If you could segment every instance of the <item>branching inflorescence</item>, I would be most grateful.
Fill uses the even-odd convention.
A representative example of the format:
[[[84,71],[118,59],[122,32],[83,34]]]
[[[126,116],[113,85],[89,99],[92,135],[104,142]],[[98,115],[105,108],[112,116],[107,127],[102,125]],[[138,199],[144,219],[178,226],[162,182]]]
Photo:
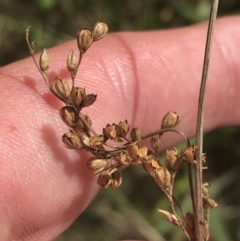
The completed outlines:
[[[131,128],[127,120],[121,121],[117,124],[107,124],[103,129],[102,133],[97,133],[94,129],[91,118],[82,112],[86,108],[91,105],[96,101],[97,95],[87,93],[85,88],[81,87],[75,86],[75,79],[83,57],[87,50],[91,47],[92,43],[101,39],[107,34],[108,28],[106,24],[102,22],[97,22],[92,31],[85,29],[78,32],[77,39],[77,43],[79,51],[79,55],[78,60],[73,51],[70,52],[67,58],[67,68],[71,76],[71,87],[67,80],[61,78],[57,78],[50,84],[47,72],[50,66],[50,58],[45,48],[41,53],[39,65],[34,56],[34,52],[35,44],[29,42],[29,27],[26,31],[26,40],[35,64],[50,90],[54,95],[65,104],[60,110],[60,115],[64,123],[69,127],[69,131],[62,136],[62,141],[67,149],[82,149],[93,154],[87,163],[88,168],[93,171],[98,177],[97,183],[103,187],[110,187],[115,189],[121,185],[122,181],[122,170],[128,166],[133,165],[144,169],[154,180],[168,199],[171,211],[157,210],[172,224],[178,226],[183,230],[188,240],[192,241],[196,240],[195,229],[195,198],[191,170],[196,164],[196,145],[192,144],[183,132],[175,128],[179,122],[179,117],[176,112],[169,111],[163,118],[160,129],[143,136],[138,128]],[[173,195],[173,191],[174,181],[177,173],[186,163],[189,171],[189,182],[193,211],[185,213],[180,205]],[[174,132],[182,136],[187,145],[179,153],[175,147],[165,152],[164,164],[159,161],[159,149],[161,142],[161,136],[167,132]],[[209,209],[217,206],[216,202],[209,197],[207,186],[209,185],[205,182],[202,186],[203,200],[203,204],[205,211],[204,220],[201,221],[205,231],[204,240],[208,240],[209,236],[208,228],[209,218]],[[151,148],[142,145],[142,140],[149,139]],[[180,215],[176,212],[176,207],[178,207]],[[110,145],[108,141],[116,145]],[[205,155],[203,158],[205,164]]]

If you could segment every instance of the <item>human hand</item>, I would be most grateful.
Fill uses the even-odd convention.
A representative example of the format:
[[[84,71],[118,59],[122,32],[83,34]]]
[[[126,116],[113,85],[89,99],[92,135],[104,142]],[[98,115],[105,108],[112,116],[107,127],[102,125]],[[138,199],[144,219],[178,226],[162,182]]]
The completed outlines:
[[[1,125],[0,129],[1,155],[0,161],[1,165],[0,174],[1,187],[0,198],[0,234],[1,240],[35,240],[40,241],[51,240],[65,230],[87,206],[95,196],[99,188],[92,174],[86,167],[87,153],[65,149],[60,139],[62,134],[68,131],[58,114],[61,104],[49,91],[33,63],[31,57],[4,67],[0,69],[1,109]],[[92,107],[87,109],[87,113],[93,121],[94,128],[100,131],[108,123],[116,122],[127,119],[132,126],[138,126],[144,134],[160,127],[161,119],[166,112],[170,110],[176,111],[182,120],[178,127],[189,136],[193,136],[195,131],[198,98],[207,27],[206,23],[196,26],[165,31],[130,33],[111,33],[103,40],[93,44],[84,57],[77,77],[76,84],[87,88],[87,92],[99,94],[97,100]],[[206,100],[205,131],[220,126],[240,124],[240,113],[236,106],[240,99],[239,93],[240,77],[240,34],[239,25],[240,17],[230,17],[217,20],[214,38]],[[51,65],[49,73],[51,79],[61,76],[67,79],[66,58],[71,48],[77,49],[77,42],[71,41],[49,50]],[[180,139],[167,139],[162,148],[175,144]]]

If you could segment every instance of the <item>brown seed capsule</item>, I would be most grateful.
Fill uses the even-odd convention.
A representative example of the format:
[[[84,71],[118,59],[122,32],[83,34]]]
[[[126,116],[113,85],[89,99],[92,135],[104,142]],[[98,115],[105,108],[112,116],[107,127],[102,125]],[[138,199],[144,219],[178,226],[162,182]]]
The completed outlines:
[[[170,213],[170,212],[164,210],[158,209],[158,213],[159,212],[165,217],[167,221],[176,226],[180,226],[180,222],[179,221],[175,215]]]
[[[67,148],[74,149],[79,149],[83,148],[83,146],[77,134],[72,131],[65,133],[62,137],[62,141],[66,146]]]
[[[82,103],[82,108],[85,107],[87,107],[91,105],[96,101],[97,95],[92,94],[88,94],[83,98]]]
[[[218,205],[213,199],[209,198],[205,198],[204,197],[203,202],[204,207],[208,209],[209,208],[216,208]]]
[[[111,175],[108,174],[108,170],[101,172],[99,175],[97,182],[99,185],[105,188],[106,188],[112,183],[112,179]]]
[[[204,198],[205,196],[205,198],[209,197],[209,192],[207,188],[203,185],[202,188],[202,192]]]
[[[85,146],[89,147],[90,139],[84,132],[77,133],[79,134],[79,137],[84,146]]]
[[[170,172],[174,172],[178,171],[181,165],[181,162],[179,156],[178,158],[178,153],[176,148],[172,148],[174,149],[168,150],[166,151],[165,160],[166,167],[167,167]]]
[[[159,185],[164,187],[166,189],[170,187],[171,185],[171,173],[163,166],[160,167],[162,168],[156,168],[155,172],[156,176],[156,178],[158,182]]]
[[[127,151],[130,157],[134,159],[138,158],[137,157],[137,152],[139,147],[138,146],[136,142],[134,143],[132,143],[127,146]]]
[[[111,124],[107,124],[105,128],[103,130],[103,135],[107,138],[113,140],[117,139],[117,132],[115,126],[116,126],[115,124],[109,125]]]
[[[134,127],[131,131],[131,135],[130,133],[132,140],[133,141],[141,141],[141,133],[139,129],[138,128],[137,126],[135,129]]]
[[[77,114],[74,108],[70,106],[66,106],[62,107],[60,111],[60,115],[64,123],[70,127],[72,127],[76,126],[77,120]]]
[[[160,166],[159,161],[154,155],[149,155],[149,162],[151,159],[151,163],[152,167],[157,168],[161,168],[161,164]]]
[[[122,179],[122,173],[118,170],[116,171],[112,174],[112,178],[111,187],[114,189],[118,188],[121,184],[122,182],[123,177]]]
[[[92,170],[96,171],[93,173],[97,174],[104,170],[109,164],[109,159],[96,159],[96,157],[92,157],[94,158],[90,158],[87,163],[87,167],[91,170]]]
[[[184,148],[180,153],[180,157],[182,160],[183,161],[189,163],[193,163],[195,159],[195,146],[188,146]]]
[[[86,95],[86,93],[85,88],[77,87],[72,87],[71,94],[70,92],[72,103],[76,108],[79,108],[83,100],[83,99]]]
[[[154,137],[152,137],[150,141],[151,147],[155,152],[157,152],[160,145],[160,138]]]
[[[102,135],[98,135],[90,137],[89,142],[89,147],[96,148],[94,147],[98,147],[103,145],[105,141],[105,137]]]
[[[141,159],[142,162],[141,163],[143,167],[149,174],[155,178],[156,178],[156,171],[159,167],[160,170],[162,167],[159,163],[158,159],[152,154],[149,155],[143,159]]]
[[[103,187],[106,188],[110,185],[111,185],[112,181],[113,181],[113,177],[112,174],[117,171],[117,168],[110,168],[106,170],[103,170],[99,175],[98,180],[98,184]]]
[[[69,99],[70,93],[70,89],[69,85],[67,81],[59,78],[56,78],[50,85],[50,89],[56,96],[62,100],[67,101]]]
[[[176,126],[179,122],[179,117],[176,112],[167,112],[167,114],[163,117],[161,127],[163,129],[168,128],[172,128]]]
[[[140,147],[137,152],[137,156],[140,157],[146,157],[148,153],[148,148],[144,146],[142,147]]]
[[[74,71],[77,65],[77,60],[73,50],[71,50],[68,56],[67,61],[67,67],[70,72]]]
[[[125,138],[128,132],[129,132],[130,126],[127,121],[127,120],[123,121],[124,122],[120,121],[118,125],[115,126],[117,132],[117,136],[124,138]]]
[[[122,152],[120,153],[116,156],[116,158],[121,164],[125,166],[129,165],[130,161],[129,156],[128,157],[127,153]]]
[[[42,71],[44,72],[48,70],[50,66],[50,59],[49,54],[48,54],[46,49],[43,49],[42,53],[41,53],[39,61],[39,65],[41,70]]]
[[[100,40],[101,39],[106,35],[108,31],[108,27],[106,23],[102,22],[97,22],[94,27],[92,32],[93,40],[94,41]]]
[[[82,30],[78,33],[77,40],[78,47],[80,52],[84,52],[83,53],[87,51],[87,50],[91,45],[93,41],[93,37],[91,31],[87,30],[88,29],[84,29]]]
[[[83,123],[81,119],[83,119],[88,125],[88,126],[92,126],[92,122],[89,116],[84,114],[80,112],[79,114],[79,118],[77,122],[77,124],[75,128],[75,130],[78,134],[78,131],[82,132],[83,131],[87,131],[88,129],[86,125]]]

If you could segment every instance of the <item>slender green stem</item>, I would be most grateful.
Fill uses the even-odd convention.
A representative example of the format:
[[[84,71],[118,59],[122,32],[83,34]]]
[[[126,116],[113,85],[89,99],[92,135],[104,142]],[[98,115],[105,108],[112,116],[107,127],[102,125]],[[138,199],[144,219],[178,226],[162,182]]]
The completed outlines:
[[[200,224],[203,223],[203,215],[202,192],[202,166],[203,132],[204,107],[205,99],[206,85],[208,77],[208,70],[209,66],[211,49],[213,32],[217,13],[218,4],[218,0],[213,0],[208,28],[207,38],[206,43],[204,61],[202,75],[198,106],[197,124],[196,129],[196,140],[197,150],[196,155],[197,163],[196,167],[195,190],[195,198],[196,206],[195,221],[196,237],[196,241],[203,241],[203,226]]]

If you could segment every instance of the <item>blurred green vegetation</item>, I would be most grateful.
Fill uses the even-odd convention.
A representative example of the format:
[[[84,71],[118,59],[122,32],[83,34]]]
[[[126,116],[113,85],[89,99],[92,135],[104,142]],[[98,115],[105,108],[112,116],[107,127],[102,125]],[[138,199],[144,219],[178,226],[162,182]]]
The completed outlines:
[[[75,37],[77,30],[83,27],[91,28],[94,23],[99,20],[107,22],[111,31],[140,30],[161,29],[189,25],[202,21],[208,18],[210,6],[210,1],[205,0],[123,0],[119,1],[109,0],[34,0],[30,1],[26,0],[0,0],[0,67],[29,55],[25,40],[25,28],[29,25],[33,26],[31,39],[36,39],[38,49],[55,45]],[[131,168],[124,172],[124,182],[118,190],[103,190],[82,215],[73,223],[74,224],[54,241],[72,241],[99,240],[110,241],[118,239],[147,239],[153,241],[169,240],[174,241],[184,240],[181,230],[166,223],[157,211],[158,208],[167,209],[168,205],[165,199],[151,179],[141,170]],[[220,206],[211,213],[211,232],[213,241],[240,240],[240,195],[239,191],[240,185],[240,128],[219,129],[205,135],[205,143],[204,150],[207,154],[209,169],[205,172],[208,180],[212,183],[211,190],[212,196],[218,200]],[[184,169],[178,178],[175,189],[176,197],[182,201],[186,210],[190,209],[190,204],[186,194],[188,186]],[[220,0],[219,16],[240,13],[240,0]]]

